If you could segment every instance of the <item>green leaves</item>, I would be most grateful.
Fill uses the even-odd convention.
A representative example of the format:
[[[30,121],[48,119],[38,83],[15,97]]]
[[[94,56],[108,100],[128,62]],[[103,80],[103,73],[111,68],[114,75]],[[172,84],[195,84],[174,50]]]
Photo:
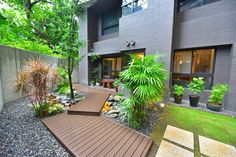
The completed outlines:
[[[199,94],[201,92],[205,89],[205,83],[203,79],[203,77],[198,77],[200,78],[193,78],[193,79],[188,86],[189,90],[195,95]]]
[[[140,121],[144,118],[145,112],[145,108],[148,103],[151,103],[156,101],[160,101],[163,97],[165,90],[165,83],[167,79],[167,76],[168,72],[164,69],[164,65],[165,64],[160,61],[159,56],[152,55],[148,55],[143,58],[139,58],[135,56],[132,56],[132,61],[129,63],[128,68],[120,73],[120,80],[123,86],[131,91],[131,97],[129,98],[129,102],[126,103],[129,104],[129,114],[129,119],[132,119],[133,123],[136,126],[142,122]]]
[[[184,91],[184,90],[183,86],[179,85],[174,85],[174,94],[178,96],[179,96],[183,95]]]
[[[210,96],[208,102],[213,103],[219,105],[221,105],[223,101],[225,93],[229,90],[229,86],[226,84],[218,84],[212,87],[212,91]]]

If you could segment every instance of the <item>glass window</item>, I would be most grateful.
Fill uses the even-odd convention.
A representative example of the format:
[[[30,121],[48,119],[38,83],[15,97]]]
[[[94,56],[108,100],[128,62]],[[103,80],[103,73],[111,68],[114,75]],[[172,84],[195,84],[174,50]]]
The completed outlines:
[[[216,2],[221,0],[179,0],[178,3],[178,11],[180,12],[184,11],[198,7],[211,3]]]
[[[103,58],[102,73],[102,77],[105,78],[117,78],[119,73],[121,70],[122,60],[121,62],[121,57],[116,57],[110,58],[110,57],[108,58]]]
[[[210,88],[212,84],[213,76],[213,70],[215,54],[215,49],[198,49],[198,50],[178,51],[177,50],[174,54],[174,62],[172,83],[175,84],[180,84],[186,87],[188,83],[195,77],[203,77],[206,83],[206,88]]]
[[[121,15],[120,16],[120,12],[118,8],[117,8],[115,9],[114,9],[104,14],[103,13],[102,20],[102,35],[110,34],[111,33],[118,32],[119,28],[119,19]]]
[[[148,0],[123,0],[122,3],[122,14],[123,16],[139,11],[147,8],[148,2]]]
[[[174,66],[174,73],[185,73],[190,74],[191,72],[192,55],[192,51],[179,51],[181,52],[177,52],[175,53]]]

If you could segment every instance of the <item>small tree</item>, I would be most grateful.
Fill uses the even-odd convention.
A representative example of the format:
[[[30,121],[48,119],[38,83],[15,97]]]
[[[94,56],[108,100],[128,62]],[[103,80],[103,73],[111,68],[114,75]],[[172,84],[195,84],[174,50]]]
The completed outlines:
[[[139,58],[135,56],[132,56],[132,61],[129,63],[128,68],[120,73],[120,80],[124,87],[130,90],[131,94],[131,95],[128,100],[127,99],[125,103],[126,105],[126,109],[128,112],[128,118],[129,122],[132,126],[136,128],[140,126],[141,122],[145,115],[145,108],[148,103],[150,103],[162,100],[163,96],[165,92],[165,82],[167,78],[167,72],[164,68],[164,63],[160,62],[160,57],[157,55],[148,55],[143,58]]]
[[[71,98],[74,98],[72,83],[72,75],[74,68],[82,58],[78,53],[79,49],[85,45],[85,42],[79,40],[78,33],[79,28],[78,21],[81,17],[83,13],[84,8],[86,5],[87,0],[49,0],[51,1],[43,0],[39,0],[35,1],[31,0],[3,0],[8,6],[12,8],[5,12],[6,17],[10,17],[6,20],[8,20],[16,26],[20,25],[22,28],[27,30],[26,32],[32,32],[30,33],[24,33],[24,35],[32,40],[46,44],[57,54],[66,59],[67,63],[66,67],[69,81],[71,94]],[[20,16],[20,21],[18,20]]]
[[[15,92],[20,93],[29,97],[35,111],[36,111],[38,107],[44,106],[46,102],[46,95],[50,90],[54,88],[57,83],[59,82],[60,78],[56,71],[56,69],[52,68],[46,63],[43,60],[39,59],[31,59],[26,61],[26,64],[24,70],[17,73],[17,78],[14,84],[15,90]]]

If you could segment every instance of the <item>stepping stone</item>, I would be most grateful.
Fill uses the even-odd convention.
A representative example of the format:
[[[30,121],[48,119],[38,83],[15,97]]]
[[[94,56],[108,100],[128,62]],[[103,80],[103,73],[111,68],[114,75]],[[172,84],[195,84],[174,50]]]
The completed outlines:
[[[170,143],[166,141],[162,140],[162,141],[159,148],[157,153],[156,156],[157,157],[194,157],[194,153],[180,147],[176,145]]]
[[[164,137],[165,138],[181,145],[191,149],[193,150],[194,148],[194,140],[193,142],[194,138],[193,133],[179,128],[174,127],[170,125],[168,125],[165,132]]]
[[[202,136],[199,136],[199,142],[200,148],[200,152],[205,155],[213,157],[236,157],[236,151],[235,147],[210,139]]]

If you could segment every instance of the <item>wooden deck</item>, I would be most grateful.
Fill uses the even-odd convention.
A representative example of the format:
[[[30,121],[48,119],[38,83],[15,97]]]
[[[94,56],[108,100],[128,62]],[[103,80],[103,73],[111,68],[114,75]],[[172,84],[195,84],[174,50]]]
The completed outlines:
[[[72,114],[89,115],[93,115],[97,116],[100,115],[102,109],[106,101],[109,97],[109,93],[106,92],[92,91],[90,92],[89,92],[83,100],[72,106],[70,108],[67,112],[69,113],[67,114]]]
[[[118,124],[107,118],[98,116],[75,115],[63,113],[58,115],[42,120],[45,125],[64,146],[71,154],[77,157],[126,157],[145,157],[150,149],[152,144],[152,140],[148,137],[135,131]]]

